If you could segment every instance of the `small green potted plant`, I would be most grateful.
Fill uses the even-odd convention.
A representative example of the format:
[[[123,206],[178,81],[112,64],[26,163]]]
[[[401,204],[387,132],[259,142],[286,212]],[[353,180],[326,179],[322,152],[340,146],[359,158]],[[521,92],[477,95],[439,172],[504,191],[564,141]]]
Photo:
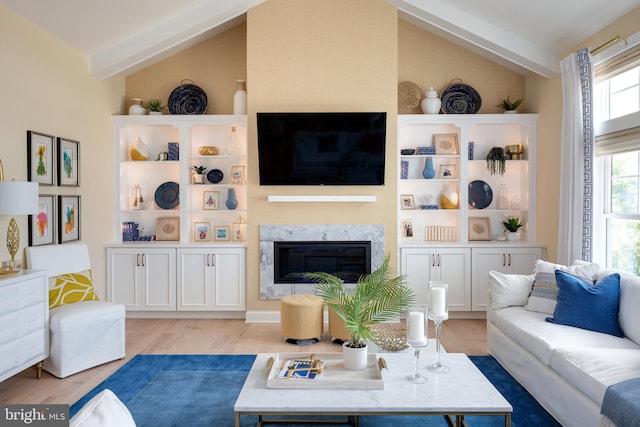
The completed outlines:
[[[519,237],[518,234],[519,229],[524,225],[518,217],[512,217],[502,222],[507,232],[506,237],[508,241],[517,241]]]
[[[524,100],[525,99],[520,98],[516,99],[517,100],[512,101],[508,98],[510,97],[508,95],[507,98],[502,100],[497,106],[503,110],[504,110],[504,113],[517,113],[517,108],[521,105]]]
[[[197,166],[192,166],[192,170],[194,171],[193,178],[194,184],[204,184],[204,179],[205,177],[204,172],[208,169],[204,166],[196,165]]]
[[[162,102],[160,99],[151,99],[143,103],[143,107],[148,110],[150,115],[155,115],[153,114],[159,115],[163,114],[163,113],[166,108],[166,107]]]
[[[506,170],[506,158],[504,148],[500,147],[492,147],[486,157],[486,163],[487,169],[490,173],[492,175],[498,174],[502,176]]]
[[[350,335],[350,339],[343,344],[344,362],[346,369],[359,370],[367,367],[367,340],[374,337],[373,325],[396,319],[401,311],[405,310],[415,299],[413,292],[406,284],[403,276],[394,276],[391,271],[389,255],[386,255],[381,266],[372,273],[361,276],[353,289],[349,290],[341,278],[325,272],[306,273],[304,278],[316,282],[315,291],[317,295],[323,298],[326,303],[343,321]],[[358,353],[358,359],[352,363],[350,352]]]

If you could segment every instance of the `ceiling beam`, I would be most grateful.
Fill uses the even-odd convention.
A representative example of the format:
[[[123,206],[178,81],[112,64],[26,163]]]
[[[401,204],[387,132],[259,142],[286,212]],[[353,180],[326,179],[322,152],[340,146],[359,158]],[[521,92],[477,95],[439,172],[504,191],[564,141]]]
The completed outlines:
[[[223,1],[211,0],[182,15],[173,18],[162,25],[149,29],[114,46],[97,53],[91,56],[91,75],[101,79],[105,79],[118,74],[127,75],[166,58],[228,29],[243,21],[247,10],[263,2],[265,0],[227,0]]]
[[[417,26],[440,36],[456,44],[471,50],[506,67],[525,75],[532,72],[548,78],[558,74],[560,61],[559,54],[550,49],[535,44],[530,41],[476,17],[441,0],[385,0],[397,7],[401,18]]]

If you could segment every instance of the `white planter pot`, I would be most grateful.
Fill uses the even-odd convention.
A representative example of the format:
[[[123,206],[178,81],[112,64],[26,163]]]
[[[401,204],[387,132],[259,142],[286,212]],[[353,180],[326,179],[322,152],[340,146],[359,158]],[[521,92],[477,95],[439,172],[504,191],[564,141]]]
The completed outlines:
[[[204,180],[205,176],[204,174],[193,174],[193,178],[194,184],[204,184]]]
[[[345,342],[343,345],[343,365],[345,369],[352,370],[362,370],[367,367],[368,347],[357,348],[353,348],[349,347],[349,343]]]
[[[508,232],[507,231],[506,236],[507,241],[518,241],[519,239],[519,233],[517,232]]]

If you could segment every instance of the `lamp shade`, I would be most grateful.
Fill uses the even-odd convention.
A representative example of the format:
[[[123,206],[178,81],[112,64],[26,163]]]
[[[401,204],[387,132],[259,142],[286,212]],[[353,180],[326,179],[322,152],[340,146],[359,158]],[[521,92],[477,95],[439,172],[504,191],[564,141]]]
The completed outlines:
[[[38,183],[32,182],[2,181],[0,184],[0,215],[27,215],[37,213],[39,206]]]

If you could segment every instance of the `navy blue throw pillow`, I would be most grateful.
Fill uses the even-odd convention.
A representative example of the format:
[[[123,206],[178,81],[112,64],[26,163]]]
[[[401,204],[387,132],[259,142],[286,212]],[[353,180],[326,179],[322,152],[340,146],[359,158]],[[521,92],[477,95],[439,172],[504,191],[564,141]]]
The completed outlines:
[[[577,277],[557,269],[555,273],[558,289],[557,303],[553,317],[547,317],[546,321],[553,323],[576,327],[608,334],[620,337],[625,337],[618,323],[620,284],[620,276],[616,273],[606,277],[594,285],[592,285]]]

